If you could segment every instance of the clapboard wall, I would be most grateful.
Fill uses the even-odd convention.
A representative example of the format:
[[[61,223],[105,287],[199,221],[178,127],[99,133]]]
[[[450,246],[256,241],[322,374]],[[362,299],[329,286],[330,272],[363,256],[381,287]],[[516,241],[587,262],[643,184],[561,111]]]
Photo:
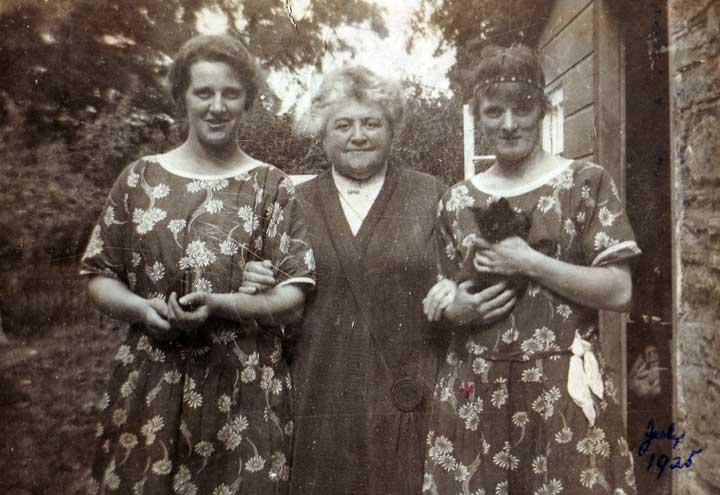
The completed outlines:
[[[552,91],[561,86],[563,91],[564,131],[564,150],[563,155],[569,158],[581,158],[594,159],[595,152],[593,63],[594,59],[593,36],[593,0],[560,0],[554,3],[544,30],[539,38],[538,47],[542,54],[548,91]]]

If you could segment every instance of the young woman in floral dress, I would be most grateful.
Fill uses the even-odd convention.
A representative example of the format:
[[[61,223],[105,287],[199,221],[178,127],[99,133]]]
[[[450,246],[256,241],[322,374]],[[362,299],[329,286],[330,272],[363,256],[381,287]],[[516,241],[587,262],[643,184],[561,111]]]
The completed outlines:
[[[455,279],[464,261],[470,261],[479,275],[525,276],[530,282],[507,319],[486,327],[476,324],[478,307],[472,303],[473,281],[460,282],[444,317],[458,325],[436,385],[425,467],[424,494],[517,495],[602,494],[623,495],[635,492],[631,457],[624,436],[617,385],[604,361],[599,346],[598,309],[621,311],[630,307],[631,281],[628,259],[639,253],[617,189],[610,175],[601,167],[586,161],[573,161],[546,153],[540,147],[540,131],[546,104],[544,93],[545,79],[536,54],[524,46],[485,48],[475,74],[473,113],[497,159],[488,170],[450,188],[439,204],[439,223],[443,239],[442,254],[444,276]],[[485,207],[503,196],[517,213],[530,216],[531,224],[528,240],[513,236],[497,243],[487,243],[475,222],[474,209]]]
[[[93,468],[93,491],[101,493],[126,494],[226,495],[238,493],[285,493],[288,486],[290,440],[293,428],[288,405],[290,378],[283,359],[280,322],[291,319],[303,305],[306,289],[314,286],[314,262],[290,179],[273,166],[252,159],[237,146],[236,129],[258,93],[258,71],[241,42],[226,36],[204,36],[192,39],[181,48],[170,74],[173,96],[189,122],[189,136],[181,146],[165,154],[143,158],[129,165],[121,174],[109,196],[82,261],[82,273],[88,275],[90,295],[103,312],[131,323],[128,336],[117,352],[108,392],[101,401],[104,416],[96,431],[100,445]],[[270,259],[280,283],[270,292],[254,295],[239,292],[245,262],[254,259]]]

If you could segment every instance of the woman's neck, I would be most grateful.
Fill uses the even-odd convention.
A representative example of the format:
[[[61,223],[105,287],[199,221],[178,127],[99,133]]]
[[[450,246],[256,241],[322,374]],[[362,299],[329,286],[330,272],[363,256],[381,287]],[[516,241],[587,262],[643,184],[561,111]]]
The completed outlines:
[[[182,145],[175,150],[176,155],[179,160],[179,164],[185,171],[198,174],[209,175],[221,174],[242,166],[253,159],[248,155],[235,143],[229,146],[219,147],[215,149],[204,146],[195,139],[189,137]]]
[[[547,154],[537,145],[531,153],[522,159],[516,162],[506,162],[498,159],[488,171],[499,179],[512,180],[523,180],[536,173],[539,165],[541,165]]]
[[[336,167],[332,166],[332,173],[336,186],[351,190],[358,190],[380,188],[384,182],[387,171],[387,163],[385,163],[381,169],[375,174],[367,179],[357,179],[346,176],[337,171]]]
[[[496,161],[494,165],[489,168],[485,174],[489,178],[503,184],[512,185],[525,184],[552,171],[559,167],[564,166],[568,160],[548,153],[538,146],[527,156],[518,162],[508,162]]]

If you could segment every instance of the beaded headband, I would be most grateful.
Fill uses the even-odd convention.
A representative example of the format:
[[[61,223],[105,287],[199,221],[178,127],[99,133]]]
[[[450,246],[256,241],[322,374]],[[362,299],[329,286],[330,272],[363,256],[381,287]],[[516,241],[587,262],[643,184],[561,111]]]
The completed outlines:
[[[475,84],[474,91],[475,94],[480,88],[484,88],[493,85],[501,83],[522,83],[527,84],[542,91],[545,89],[543,85],[535,79],[518,77],[516,76],[496,76],[496,77],[485,79]]]

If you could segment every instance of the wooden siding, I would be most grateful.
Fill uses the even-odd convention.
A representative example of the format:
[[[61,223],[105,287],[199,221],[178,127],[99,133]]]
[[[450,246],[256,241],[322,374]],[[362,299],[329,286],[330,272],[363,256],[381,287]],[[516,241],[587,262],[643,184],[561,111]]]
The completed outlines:
[[[599,163],[609,171],[624,194],[625,174],[625,141],[624,137],[625,119],[624,89],[625,85],[623,43],[618,17],[622,14],[613,10],[612,6],[613,0],[596,0],[594,7],[595,12],[594,43],[595,48],[594,67],[596,119],[595,125],[598,133],[596,149]]]
[[[593,155],[596,147],[594,81],[594,38],[593,34],[594,20],[593,0],[558,0],[552,8],[545,29],[539,38],[544,70],[549,89],[561,86],[563,91],[564,133],[564,147],[563,156],[570,158],[579,158]]]
[[[546,22],[544,29],[540,35],[537,45],[540,49],[544,49],[548,42],[554,38],[561,31],[581,12],[593,1],[591,0],[556,0],[553,4]]]
[[[564,119],[564,150],[563,155],[567,158],[577,158],[589,155],[594,153],[595,137],[595,119],[593,105]]]
[[[585,108],[593,105],[594,99],[593,100],[594,85],[593,70],[594,56],[591,54],[562,76],[556,84],[561,84],[563,88],[564,104],[564,115],[568,117]]]
[[[593,11],[591,3],[576,17],[571,20],[569,24],[548,42],[542,50],[543,54],[543,65],[547,83],[551,83],[564,74],[593,52]]]

